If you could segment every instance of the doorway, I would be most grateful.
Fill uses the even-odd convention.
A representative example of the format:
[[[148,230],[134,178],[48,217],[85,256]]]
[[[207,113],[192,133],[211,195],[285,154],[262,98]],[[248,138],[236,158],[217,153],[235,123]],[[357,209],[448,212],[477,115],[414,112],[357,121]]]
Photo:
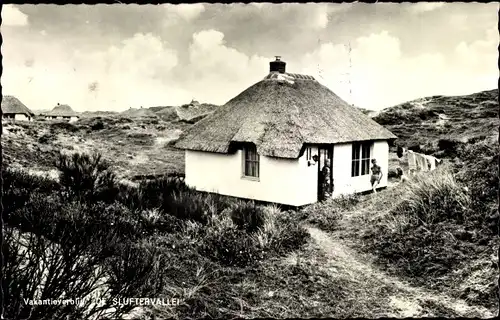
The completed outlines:
[[[333,146],[320,146],[318,149],[318,177],[317,182],[318,180],[318,201],[322,201],[325,200],[325,194],[330,194],[331,195],[334,189],[333,174]],[[324,182],[323,172],[323,168],[328,159],[329,163],[329,183],[325,185]]]

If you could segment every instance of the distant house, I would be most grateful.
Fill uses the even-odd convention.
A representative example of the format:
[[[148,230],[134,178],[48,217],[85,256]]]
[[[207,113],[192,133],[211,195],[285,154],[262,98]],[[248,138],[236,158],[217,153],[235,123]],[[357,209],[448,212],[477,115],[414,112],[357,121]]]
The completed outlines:
[[[3,96],[1,104],[2,118],[15,121],[32,121],[34,116],[33,112],[24,105],[20,100],[13,96],[7,96]]]
[[[316,202],[321,198],[320,175],[326,159],[330,159],[331,188],[333,197],[371,190],[370,176],[371,159],[376,159],[384,174],[380,187],[387,187],[387,177],[389,146],[388,141],[395,139],[395,135],[343,100],[311,76],[289,73],[285,71],[286,63],[278,58],[270,63],[269,74],[186,131],[175,144],[177,148],[185,150],[185,182],[199,191],[212,192],[237,197],[294,206],[300,206]]]
[[[62,105],[58,103],[50,112],[43,114],[44,118],[48,120],[65,120],[70,122],[74,122],[78,120],[79,119],[79,115],[68,105]]]

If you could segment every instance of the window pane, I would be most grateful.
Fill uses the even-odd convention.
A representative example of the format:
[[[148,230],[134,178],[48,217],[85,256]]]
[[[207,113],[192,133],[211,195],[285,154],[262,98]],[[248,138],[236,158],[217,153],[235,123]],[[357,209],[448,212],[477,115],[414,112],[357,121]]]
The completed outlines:
[[[353,160],[352,163],[351,176],[359,176],[360,170],[360,161],[358,160]]]
[[[365,143],[363,144],[362,153],[362,158],[370,158],[370,145],[369,143]]]
[[[360,145],[356,143],[352,145],[352,158],[353,160],[361,158],[360,157]]]
[[[370,166],[370,164],[369,159],[365,159],[363,160],[362,161],[362,168],[361,175],[364,175],[369,174]]]

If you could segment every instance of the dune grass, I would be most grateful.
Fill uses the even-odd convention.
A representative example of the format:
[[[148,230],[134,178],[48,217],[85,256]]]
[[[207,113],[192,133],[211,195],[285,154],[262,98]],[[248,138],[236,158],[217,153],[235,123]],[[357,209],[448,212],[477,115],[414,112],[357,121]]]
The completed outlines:
[[[453,296],[492,309],[496,308],[498,287],[496,280],[498,258],[495,253],[499,245],[497,230],[492,222],[496,218],[475,205],[476,199],[467,186],[455,178],[447,166],[429,173],[417,175],[394,190],[378,193],[376,197],[372,195],[358,204],[343,212],[344,219],[338,219],[328,231],[338,231],[342,237],[348,239],[353,247],[374,256],[376,263],[392,274],[403,278],[418,286],[449,293]]]

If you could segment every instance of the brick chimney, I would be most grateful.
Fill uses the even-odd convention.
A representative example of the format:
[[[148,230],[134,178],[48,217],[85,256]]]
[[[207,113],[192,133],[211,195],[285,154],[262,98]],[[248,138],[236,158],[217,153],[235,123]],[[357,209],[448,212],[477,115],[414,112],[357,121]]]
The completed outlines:
[[[286,71],[286,62],[282,61],[280,56],[275,56],[276,60],[271,62],[270,63],[270,72],[274,72],[285,73]]]

